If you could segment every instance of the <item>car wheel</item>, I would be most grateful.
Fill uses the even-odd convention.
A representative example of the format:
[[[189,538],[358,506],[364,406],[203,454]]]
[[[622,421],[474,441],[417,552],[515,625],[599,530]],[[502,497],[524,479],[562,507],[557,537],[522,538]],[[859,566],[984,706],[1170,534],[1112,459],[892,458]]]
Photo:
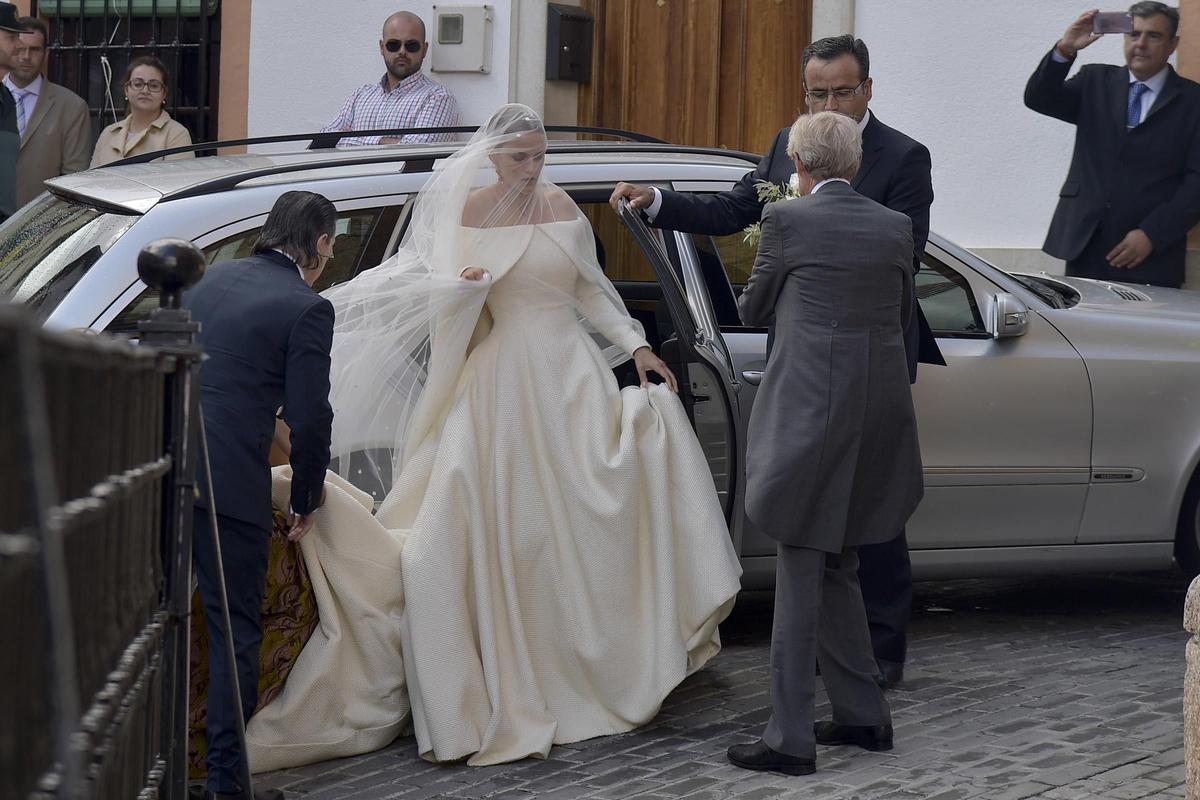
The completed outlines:
[[[1175,549],[1175,558],[1181,569],[1189,579],[1200,573],[1200,472],[1192,480],[1186,493],[1178,522]]]

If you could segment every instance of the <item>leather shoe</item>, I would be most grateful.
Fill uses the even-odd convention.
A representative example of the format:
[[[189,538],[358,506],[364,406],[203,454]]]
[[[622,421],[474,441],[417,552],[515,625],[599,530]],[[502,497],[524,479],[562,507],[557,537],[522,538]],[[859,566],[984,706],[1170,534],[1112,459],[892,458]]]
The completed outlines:
[[[874,726],[854,726],[838,724],[831,721],[821,721],[814,725],[815,738],[818,744],[830,746],[843,745],[855,745],[869,751],[889,751],[893,749],[893,726],[889,724]]]
[[[804,759],[786,755],[773,750],[764,741],[760,740],[751,744],[735,745],[728,748],[727,757],[732,764],[743,769],[778,772],[789,775],[807,775],[815,773],[815,759]]]
[[[879,661],[878,666],[880,671],[876,676],[876,682],[881,689],[885,690],[889,689],[902,682],[904,678],[904,664],[900,662]]]
[[[283,800],[285,796],[283,790],[271,788],[272,789],[260,789],[252,790],[252,795],[255,800]],[[245,800],[243,793],[224,793],[202,791],[201,797],[205,800]],[[189,796],[190,800],[195,800],[196,796],[192,793],[194,784],[189,786]]]

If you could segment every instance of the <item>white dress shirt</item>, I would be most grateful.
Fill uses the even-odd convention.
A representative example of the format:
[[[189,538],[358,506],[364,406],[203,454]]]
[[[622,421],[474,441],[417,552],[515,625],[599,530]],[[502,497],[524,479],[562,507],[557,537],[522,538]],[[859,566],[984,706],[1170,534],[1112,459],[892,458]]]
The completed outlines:
[[[1140,98],[1140,112],[1138,120],[1138,124],[1144,121],[1155,100],[1161,93],[1169,73],[1169,67],[1164,67],[1160,72],[1146,80],[1140,82],[1146,86],[1148,91],[1143,92]],[[1058,63],[1066,63],[1070,61],[1059,52],[1057,46],[1051,51],[1051,58]],[[1129,71],[1129,85],[1140,81]]]
[[[645,212],[649,221],[653,222],[661,208],[662,202],[662,194],[658,188],[652,186],[651,189],[654,195],[654,199]],[[862,119],[858,121],[858,127],[861,135],[864,131],[870,119],[870,113],[868,108]],[[819,186],[829,181],[823,181],[816,186]],[[813,192],[817,191],[815,186]]]

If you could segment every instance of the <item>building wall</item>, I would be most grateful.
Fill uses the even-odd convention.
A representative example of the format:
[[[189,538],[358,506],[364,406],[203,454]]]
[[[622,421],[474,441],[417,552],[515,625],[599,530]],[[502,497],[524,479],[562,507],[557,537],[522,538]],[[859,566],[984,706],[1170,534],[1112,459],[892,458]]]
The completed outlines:
[[[881,119],[925,143],[931,149],[935,192],[931,228],[1005,266],[1062,271],[1062,263],[1039,252],[1070,160],[1075,127],[1032,112],[1023,106],[1024,85],[1034,68],[1082,8],[1039,0],[964,0],[934,4],[924,0],[842,0],[854,9],[854,32],[870,46],[875,95],[870,105]],[[1121,37],[1107,36],[1080,53],[1077,63],[1124,63]],[[1200,288],[1200,272],[1192,269],[1188,285]],[[1187,37],[1187,17],[1181,34]]]
[[[303,0],[252,0],[250,41],[247,134],[254,136],[318,130],[335,116],[347,97],[360,85],[380,79],[385,71],[378,47],[383,20],[391,13],[402,8],[419,14],[426,22],[432,50],[435,46],[432,26],[434,1],[424,0]],[[537,16],[527,9],[541,6],[544,49],[544,4],[535,0],[493,1],[492,62],[490,74],[429,73],[431,58],[426,58],[425,71],[455,93],[465,124],[481,122],[499,105],[515,97],[519,86],[540,102],[541,91],[529,85],[526,62],[513,57],[514,22],[519,31],[523,14]]]

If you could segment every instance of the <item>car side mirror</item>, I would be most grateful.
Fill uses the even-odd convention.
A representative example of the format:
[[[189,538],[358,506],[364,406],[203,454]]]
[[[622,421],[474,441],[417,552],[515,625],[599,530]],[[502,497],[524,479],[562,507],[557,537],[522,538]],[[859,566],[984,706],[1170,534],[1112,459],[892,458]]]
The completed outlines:
[[[1013,295],[1008,293],[999,293],[993,296],[992,306],[991,333],[993,339],[1009,338],[1024,335],[1028,330],[1028,308],[1023,302]]]

